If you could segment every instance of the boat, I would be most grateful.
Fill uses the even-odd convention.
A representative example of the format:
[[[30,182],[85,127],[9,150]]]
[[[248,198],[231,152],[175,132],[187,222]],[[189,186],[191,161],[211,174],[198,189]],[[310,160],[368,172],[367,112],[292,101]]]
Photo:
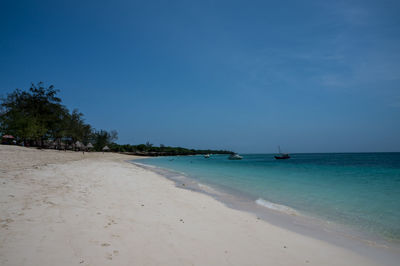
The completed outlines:
[[[204,158],[210,158],[210,154],[206,154],[205,153]]]
[[[282,153],[280,149],[280,145],[279,147],[278,145],[279,155],[275,155],[274,158],[278,160],[281,159],[288,159],[290,158],[289,154],[285,153]]]
[[[230,160],[241,160],[243,157],[236,153],[231,154],[228,158]]]

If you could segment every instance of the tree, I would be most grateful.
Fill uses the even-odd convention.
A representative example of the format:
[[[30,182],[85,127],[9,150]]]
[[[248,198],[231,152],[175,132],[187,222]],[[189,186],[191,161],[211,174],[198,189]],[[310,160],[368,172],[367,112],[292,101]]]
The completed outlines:
[[[83,118],[83,114],[81,113],[76,109],[74,109],[71,114],[69,114],[66,118],[66,124],[65,122],[66,129],[65,136],[71,139],[71,140],[74,144],[76,141],[80,141],[86,144],[89,142],[92,136],[92,130],[91,126],[85,123]]]
[[[101,151],[104,146],[108,145],[108,146],[112,144],[112,142],[116,140],[118,135],[117,131],[113,130],[110,132],[108,132],[104,130],[99,130],[101,131],[95,131],[94,135],[93,133],[93,138],[94,146],[95,150],[100,151]]]
[[[110,145],[114,141],[118,139],[118,135],[117,131],[113,130],[109,132],[102,130],[98,131],[94,131],[91,126],[84,121],[83,114],[76,109],[70,113],[68,109],[61,104],[61,99],[57,97],[58,90],[52,85],[46,88],[41,81],[37,85],[32,84],[28,91],[24,91],[17,89],[10,93],[4,98],[1,99],[0,110],[0,133],[5,134],[10,134],[16,137],[18,141],[30,142],[31,145],[43,145],[45,140],[52,140],[60,143],[62,139],[68,144],[72,144],[78,141],[83,142],[86,146],[90,141],[98,151],[106,145]]]
[[[68,111],[61,103],[61,99],[56,96],[58,90],[54,89],[54,86],[44,87],[42,82],[40,82],[36,85],[32,84],[28,92],[17,89],[13,93],[8,94],[6,98],[2,100],[1,106],[2,110],[0,121],[0,129],[3,134],[13,134],[20,140],[36,141],[40,145],[42,145],[45,138],[54,137],[62,127],[62,121]]]
[[[109,142],[113,142],[117,140],[118,138],[118,132],[115,130],[111,130],[109,134]]]

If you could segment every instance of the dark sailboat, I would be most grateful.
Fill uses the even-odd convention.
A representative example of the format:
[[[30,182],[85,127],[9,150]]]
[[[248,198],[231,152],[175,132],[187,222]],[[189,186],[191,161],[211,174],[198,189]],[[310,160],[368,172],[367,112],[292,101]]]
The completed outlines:
[[[278,145],[279,155],[275,155],[274,158],[277,159],[288,159],[290,158],[289,154],[285,153],[282,153],[280,149],[280,145],[279,147]]]

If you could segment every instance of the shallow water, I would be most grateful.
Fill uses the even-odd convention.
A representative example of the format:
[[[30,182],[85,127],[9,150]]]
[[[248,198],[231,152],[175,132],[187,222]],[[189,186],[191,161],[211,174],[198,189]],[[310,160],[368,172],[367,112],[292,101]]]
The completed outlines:
[[[243,160],[237,161],[228,160],[226,155],[213,155],[208,160],[202,156],[188,156],[162,157],[136,160],[142,163],[178,171],[195,181],[215,189],[244,197],[263,207],[290,214],[299,213],[334,223],[392,242],[400,243],[400,153],[349,153],[339,154],[293,154],[290,160],[275,160],[272,154],[244,155]]]

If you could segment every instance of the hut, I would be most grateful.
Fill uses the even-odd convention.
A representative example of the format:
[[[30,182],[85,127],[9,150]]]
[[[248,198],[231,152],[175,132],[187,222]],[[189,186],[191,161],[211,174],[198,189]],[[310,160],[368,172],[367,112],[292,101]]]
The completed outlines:
[[[93,149],[94,148],[93,144],[89,142],[86,146],[87,150],[89,151]]]
[[[80,141],[76,141],[74,147],[75,145],[75,150],[78,150],[76,149],[82,150],[84,146]]]
[[[60,142],[58,146],[58,149],[61,149],[66,151],[67,147],[67,146],[64,142]]]
[[[4,144],[15,144],[15,140],[14,136],[10,135],[4,135],[3,134],[1,143]]]
[[[105,151],[109,151],[110,149],[107,145],[102,148],[103,154]]]
[[[50,148],[52,149],[56,147],[56,142],[50,139],[49,140],[45,140],[44,143],[43,142],[45,148]]]

